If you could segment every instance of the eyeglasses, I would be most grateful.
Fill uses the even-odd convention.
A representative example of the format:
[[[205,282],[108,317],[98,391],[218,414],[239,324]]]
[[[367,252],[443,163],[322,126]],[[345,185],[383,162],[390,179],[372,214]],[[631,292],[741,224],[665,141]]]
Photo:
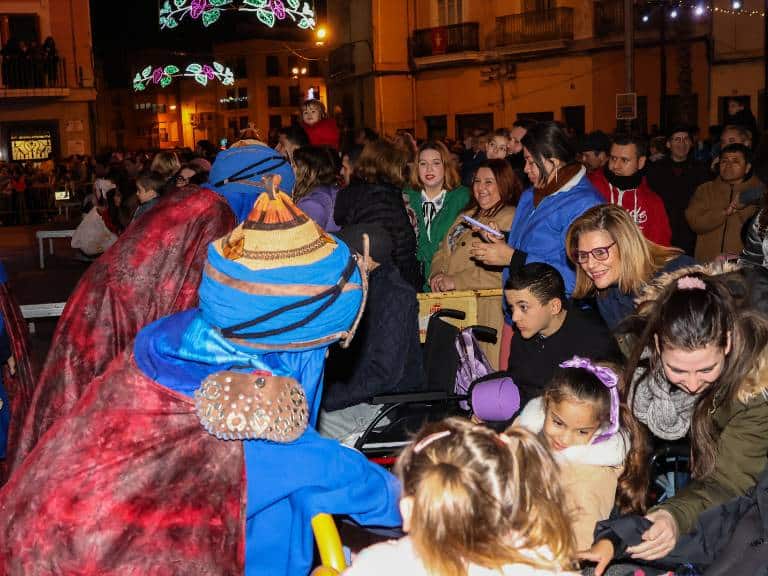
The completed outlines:
[[[590,254],[596,261],[604,261],[608,259],[610,254],[610,248],[614,246],[617,242],[614,242],[607,246],[595,248],[589,251],[576,251],[574,254],[574,258],[578,264],[584,264],[588,262]]]
[[[501,152],[506,152],[508,148],[506,145],[498,145],[494,142],[488,142],[487,145],[488,149],[493,150],[497,150]]]

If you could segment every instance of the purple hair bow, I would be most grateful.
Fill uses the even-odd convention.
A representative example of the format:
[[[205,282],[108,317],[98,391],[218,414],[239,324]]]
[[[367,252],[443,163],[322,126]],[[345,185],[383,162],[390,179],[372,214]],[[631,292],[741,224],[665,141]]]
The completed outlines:
[[[593,440],[593,444],[603,442],[618,432],[620,423],[619,420],[619,411],[620,401],[617,387],[618,383],[618,377],[614,371],[608,368],[594,364],[591,360],[575,356],[571,359],[558,365],[562,368],[580,368],[588,371],[595,375],[605,387],[609,389],[611,401],[610,408],[610,427]]]

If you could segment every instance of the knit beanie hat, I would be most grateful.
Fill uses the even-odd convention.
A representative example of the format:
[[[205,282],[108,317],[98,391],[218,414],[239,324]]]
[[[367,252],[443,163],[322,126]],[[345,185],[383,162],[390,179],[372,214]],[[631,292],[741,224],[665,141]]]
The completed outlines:
[[[280,177],[271,175],[264,178],[264,192],[259,196],[246,220],[226,236],[211,243],[199,293],[201,312],[205,321],[218,328],[222,335],[233,344],[249,351],[297,351],[323,347],[338,340],[348,341],[352,336],[361,315],[367,289],[363,258],[353,254],[346,245],[325,232],[294,204],[287,194],[279,190]]]

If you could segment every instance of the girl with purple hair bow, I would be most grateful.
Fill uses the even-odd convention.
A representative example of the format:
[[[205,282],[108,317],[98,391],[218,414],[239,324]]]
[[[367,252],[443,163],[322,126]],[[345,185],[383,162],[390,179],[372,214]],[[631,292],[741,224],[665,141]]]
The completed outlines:
[[[615,506],[623,513],[644,513],[647,480],[645,471],[646,457],[646,444],[644,434],[629,410],[621,404],[618,388],[619,377],[613,368],[603,365],[599,365],[588,359],[575,356],[559,366],[543,396],[530,400],[515,423],[538,434],[544,439],[560,465],[561,479],[576,538],[577,549],[581,550],[590,548],[596,523],[609,517]]]

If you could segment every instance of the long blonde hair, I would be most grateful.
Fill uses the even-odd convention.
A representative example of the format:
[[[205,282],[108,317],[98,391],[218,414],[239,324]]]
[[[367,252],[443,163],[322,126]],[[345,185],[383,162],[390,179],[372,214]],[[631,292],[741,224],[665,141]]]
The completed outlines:
[[[616,244],[616,248],[620,258],[619,288],[622,293],[635,294],[661,269],[670,261],[682,254],[681,250],[658,245],[646,239],[630,215],[621,207],[610,204],[602,204],[590,208],[574,221],[569,228],[566,239],[566,245],[569,258],[576,268],[576,281],[572,298],[583,298],[592,294],[595,290],[595,285],[575,259],[579,239],[582,234],[595,231],[606,231]]]
[[[410,535],[417,553],[429,572],[443,576],[465,576],[470,563],[497,570],[508,564],[520,563],[539,568],[556,570],[573,568],[574,540],[564,504],[557,466],[548,451],[532,433],[512,427],[503,435],[461,419],[452,418],[426,425],[400,457],[396,468],[402,482],[403,495],[413,498]],[[545,556],[534,554],[543,547],[549,551]]]

